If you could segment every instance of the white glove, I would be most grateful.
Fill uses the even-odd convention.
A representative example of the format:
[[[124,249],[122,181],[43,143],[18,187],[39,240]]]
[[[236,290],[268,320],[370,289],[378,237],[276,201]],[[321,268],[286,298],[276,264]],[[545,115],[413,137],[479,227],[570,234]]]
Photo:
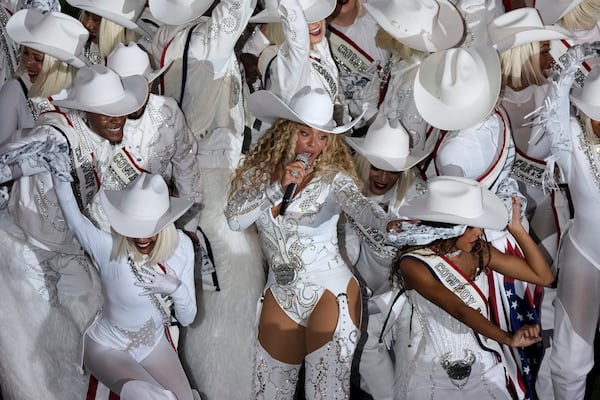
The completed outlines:
[[[141,296],[153,294],[160,294],[171,295],[181,285],[181,281],[174,275],[172,270],[168,269],[165,274],[159,273],[145,266],[143,266],[140,272],[140,276],[146,280],[146,282],[134,282],[136,286],[144,288],[144,291],[139,295]]]

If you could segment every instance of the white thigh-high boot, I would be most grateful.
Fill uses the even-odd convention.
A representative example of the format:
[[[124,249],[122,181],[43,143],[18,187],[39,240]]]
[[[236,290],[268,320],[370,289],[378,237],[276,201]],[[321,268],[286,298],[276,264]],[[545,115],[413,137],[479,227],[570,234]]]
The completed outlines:
[[[149,400],[177,400],[176,396],[170,391],[164,389],[154,384],[145,381],[137,380],[133,380],[125,383],[123,386],[119,396],[121,400],[138,400],[142,399]]]
[[[256,364],[254,380],[255,392],[255,398],[258,400],[291,400],[294,396],[300,368],[302,364],[288,364],[273,358],[262,346],[257,339],[256,346]]]
[[[367,338],[361,353],[359,365],[360,380],[361,388],[367,392],[376,400],[393,400],[393,387],[395,378],[394,373],[394,366],[392,360],[385,343],[380,343],[379,338],[383,325],[381,318],[388,314],[382,313],[369,315],[369,325],[367,331]]]
[[[361,332],[354,324],[349,314],[347,298],[346,294],[340,294],[337,298],[339,313],[338,323],[331,341],[305,356],[305,394],[307,400],[334,400],[349,399],[350,393],[350,378],[352,359]]]

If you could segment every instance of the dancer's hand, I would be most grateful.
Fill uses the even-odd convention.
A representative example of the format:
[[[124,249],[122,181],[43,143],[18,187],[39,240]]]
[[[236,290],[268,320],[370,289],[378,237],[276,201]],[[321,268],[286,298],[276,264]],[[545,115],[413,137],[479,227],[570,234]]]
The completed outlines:
[[[524,325],[518,330],[513,334],[511,341],[509,344],[512,347],[526,347],[539,342],[542,341],[542,337],[540,335],[540,325]]]
[[[139,295],[162,294],[170,295],[180,286],[181,282],[172,272],[169,268],[164,275],[145,266],[141,268],[140,274],[147,282],[134,282],[136,286],[144,288],[144,291]]]

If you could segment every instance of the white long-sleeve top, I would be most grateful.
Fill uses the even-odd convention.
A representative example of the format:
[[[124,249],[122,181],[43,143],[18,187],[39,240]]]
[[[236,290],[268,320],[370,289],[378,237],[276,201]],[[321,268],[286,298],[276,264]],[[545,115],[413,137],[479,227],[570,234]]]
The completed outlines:
[[[284,194],[279,181],[256,189],[245,188],[230,196],[225,212],[231,230],[242,230],[255,223],[257,227],[263,251],[270,267],[291,263],[298,266],[300,275],[324,271],[345,265],[338,247],[337,225],[340,213],[345,212],[360,223],[384,232],[388,221],[387,215],[381,207],[364,196],[351,178],[343,173],[331,173],[312,179],[291,201],[284,216],[272,217],[271,208],[280,202]]]
[[[151,319],[158,333],[164,330],[163,319],[161,314],[148,296],[139,296],[144,289],[133,284],[138,281],[126,257],[115,259],[111,258],[115,236],[95,227],[80,211],[69,183],[55,180],[55,190],[67,224],[84,248],[94,260],[100,275],[104,300],[101,319],[107,322],[106,326],[119,328],[121,330],[136,331],[142,328]],[[179,230],[176,250],[162,265],[181,280],[181,285],[170,295],[173,300],[176,318],[182,325],[187,326],[194,320],[196,313],[196,305],[193,270],[194,256],[191,240]]]

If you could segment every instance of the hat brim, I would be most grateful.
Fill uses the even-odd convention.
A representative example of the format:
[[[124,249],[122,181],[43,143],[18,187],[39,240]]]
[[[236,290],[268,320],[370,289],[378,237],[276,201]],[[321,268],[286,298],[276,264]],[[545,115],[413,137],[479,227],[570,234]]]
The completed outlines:
[[[365,137],[352,137],[348,136],[344,138],[350,146],[358,153],[369,161],[370,164],[381,170],[399,172],[404,171],[413,167],[427,157],[433,150],[437,141],[438,135],[431,134],[427,139],[423,149],[416,151],[411,150],[407,157],[386,157],[379,153],[370,152],[364,148]]]
[[[134,75],[128,77],[122,78],[123,85],[125,90],[125,95],[119,100],[107,105],[99,105],[95,106],[83,104],[71,97],[71,93],[69,92],[64,100],[56,100],[52,103],[57,106],[77,110],[95,113],[110,116],[121,116],[130,114],[141,108],[146,102],[148,94],[148,82],[142,75]]]
[[[151,72],[145,75],[145,77],[150,84],[152,82],[161,75],[169,68],[173,61],[174,60],[169,60],[169,62],[160,68],[161,69],[151,71]]]
[[[436,79],[436,69],[424,70],[425,65],[434,69],[440,62],[430,62],[424,61],[417,72],[414,84],[414,96],[416,107],[423,119],[433,126],[442,130],[458,130],[468,128],[476,125],[487,118],[496,105],[501,87],[501,67],[498,53],[492,47],[478,48],[478,52],[483,62],[487,75],[486,79],[487,85],[481,93],[469,103],[459,106],[451,106],[447,105],[431,94],[422,83],[422,79]],[[434,52],[430,57],[441,59],[442,55]]]
[[[566,14],[582,2],[584,0],[536,0],[535,5],[539,12],[543,22],[547,25],[554,24]]]
[[[22,46],[25,46],[44,53],[63,61],[78,68],[81,68],[89,63],[84,57],[78,56],[63,49],[52,45],[48,43],[39,43],[39,40],[35,40],[31,33],[26,27],[26,20],[30,14],[26,12],[17,12],[9,19],[6,25],[6,31],[12,40]]]
[[[418,196],[409,200],[398,209],[398,214],[404,217],[412,218],[420,220],[469,226],[500,231],[504,229],[508,222],[508,212],[504,203],[501,199],[489,190],[482,190],[483,196],[483,211],[480,216],[471,218],[440,212],[433,212],[427,208],[429,192],[422,196]],[[452,179],[459,180],[472,181],[467,179],[458,177],[452,177]]]
[[[536,29],[519,32],[515,34],[511,34],[506,37],[498,39],[493,45],[500,53],[529,43],[535,42],[566,39],[570,38],[569,32],[559,27],[547,27],[543,29]]]
[[[18,43],[22,46],[25,46],[44,53],[53,57],[59,60],[61,60],[77,68],[80,68],[89,65],[89,61],[83,57],[78,57],[73,55],[73,54],[58,48],[51,46],[26,40],[20,40],[12,39]]]
[[[321,131],[333,134],[340,134],[348,131],[365,115],[366,109],[354,120],[344,125],[332,127],[330,126],[321,126],[305,120],[295,112],[284,102],[276,95],[272,92],[268,90],[261,90],[251,94],[249,100],[249,110],[256,118],[269,123],[273,123],[279,119],[283,119],[291,121],[317,129]]]
[[[97,7],[91,4],[87,1],[75,0],[68,0],[69,5],[97,15],[103,18],[106,18],[111,21],[119,25],[132,30],[142,30],[132,19],[138,19],[139,16],[135,16],[131,19],[127,18],[120,14],[117,14],[105,9]]]
[[[116,205],[120,204],[122,198],[126,192],[118,190],[107,190],[100,193],[100,201],[111,227],[118,233],[126,237],[135,238],[146,238],[151,237],[160,232],[166,226],[170,223],[175,221],[185,213],[192,205],[194,201],[178,198],[170,197],[170,206],[167,212],[157,219],[144,219],[136,218],[128,214],[124,214],[118,209]]]
[[[459,11],[448,0],[438,0],[439,7],[439,20],[442,28],[436,26],[429,40],[425,40],[422,34],[415,34],[408,35],[397,27],[393,26],[388,16],[383,13],[380,5],[386,4],[391,0],[371,0],[362,4],[365,8],[382,28],[393,37],[400,42],[414,49],[427,52],[434,52],[443,50],[454,47],[463,39],[465,32],[465,28],[464,21]]]
[[[576,106],[580,110],[586,115],[592,119],[598,121],[600,120],[600,105],[594,105],[584,102],[581,98],[582,93],[584,88],[574,88],[570,97],[572,101]]]
[[[201,16],[209,9],[213,2],[213,0],[197,0],[188,5],[178,5],[168,1],[162,0],[149,0],[149,6],[152,16],[162,23],[170,25],[180,25],[191,21]]]
[[[314,23],[325,19],[331,15],[335,10],[337,3],[335,0],[320,0],[313,3],[313,6],[304,10],[304,15],[307,23]],[[281,22],[281,18],[279,14],[273,14],[266,8],[250,18],[249,23],[274,23]]]

